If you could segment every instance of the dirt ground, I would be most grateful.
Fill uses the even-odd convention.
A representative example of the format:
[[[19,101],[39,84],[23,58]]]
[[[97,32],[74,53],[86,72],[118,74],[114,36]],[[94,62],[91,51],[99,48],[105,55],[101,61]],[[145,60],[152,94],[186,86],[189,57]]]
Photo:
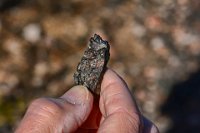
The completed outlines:
[[[200,132],[200,78],[199,74],[200,50],[200,0],[194,0],[126,0],[122,1],[118,0],[101,0],[97,1],[91,0],[61,0],[57,1],[53,0],[1,0],[0,3],[0,133],[9,133],[13,131],[19,123],[28,105],[33,99],[44,96],[53,97],[59,96],[73,86],[73,74],[75,71],[77,63],[79,62],[90,37],[96,32],[111,43],[111,59],[108,66],[116,71],[124,78],[137,101],[140,108],[146,117],[152,120],[158,127],[161,133],[177,133]]]

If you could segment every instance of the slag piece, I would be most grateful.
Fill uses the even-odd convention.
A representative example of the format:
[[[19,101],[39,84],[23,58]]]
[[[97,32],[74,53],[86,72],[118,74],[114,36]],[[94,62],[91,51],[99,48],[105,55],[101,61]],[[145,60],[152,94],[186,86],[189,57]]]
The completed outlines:
[[[100,92],[100,86],[103,76],[104,73],[106,69],[106,66],[108,62],[110,56],[109,51],[110,47],[107,41],[103,40],[99,35],[95,34],[94,37],[91,37],[87,49],[86,49],[82,58],[77,67],[77,71],[74,74],[74,80],[77,85],[83,85],[89,89],[89,90],[95,94],[99,94]]]

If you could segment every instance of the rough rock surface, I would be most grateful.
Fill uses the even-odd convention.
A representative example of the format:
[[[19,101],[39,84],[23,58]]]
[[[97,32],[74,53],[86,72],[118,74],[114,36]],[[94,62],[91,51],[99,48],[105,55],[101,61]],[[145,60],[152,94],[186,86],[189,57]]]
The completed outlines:
[[[77,67],[77,70],[74,75],[74,79],[75,83],[79,85],[83,85],[87,87],[88,89],[94,93],[99,94],[100,88],[99,90],[100,83],[108,61],[110,56],[109,51],[110,47],[107,41],[103,40],[102,39],[99,35],[95,34],[94,37],[91,38],[87,48],[80,62]]]

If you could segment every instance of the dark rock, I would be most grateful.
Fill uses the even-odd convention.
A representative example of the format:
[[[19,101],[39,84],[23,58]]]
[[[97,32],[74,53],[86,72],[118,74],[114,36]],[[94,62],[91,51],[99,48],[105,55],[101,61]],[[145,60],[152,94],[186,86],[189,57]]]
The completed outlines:
[[[87,87],[90,91],[96,94],[99,94],[100,90],[100,83],[102,79],[103,74],[104,74],[109,57],[110,56],[109,51],[110,47],[107,41],[103,40],[102,39],[100,36],[95,34],[94,37],[91,38],[87,48],[80,62],[77,67],[77,70],[74,75],[74,80],[77,85],[83,85]]]

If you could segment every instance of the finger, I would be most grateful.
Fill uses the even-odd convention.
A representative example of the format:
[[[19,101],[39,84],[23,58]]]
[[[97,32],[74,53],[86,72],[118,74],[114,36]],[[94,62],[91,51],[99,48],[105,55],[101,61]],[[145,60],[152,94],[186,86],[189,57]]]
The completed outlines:
[[[48,98],[41,98],[36,100],[31,104],[26,113],[19,127],[16,132],[17,133],[33,133],[37,132],[42,133],[57,132],[71,132],[76,130],[87,118],[92,108],[93,98],[92,94],[85,87],[81,86],[75,86],[58,99]]]
[[[130,92],[125,83],[116,73],[111,70],[108,69],[104,75],[101,87],[100,100],[100,108],[102,115],[103,119],[99,129],[99,132],[131,132],[138,132],[139,130],[140,121],[140,117],[138,109],[135,102],[132,97]]]
[[[81,127],[83,129],[98,129],[102,114],[101,116],[101,113],[99,107],[99,96],[94,96],[94,98],[93,107],[91,112],[89,116],[86,121],[85,121]]]
[[[69,116],[67,112],[68,117],[66,117],[65,128],[63,129],[68,132],[73,130],[71,129],[76,129],[82,125],[88,117],[92,109],[93,103],[93,96],[86,87],[82,86],[80,87],[85,88],[81,90],[83,91],[82,93],[78,93],[79,89],[78,87],[76,91],[74,88],[74,91],[70,91],[62,96],[61,98],[62,98],[68,101],[73,104],[75,104],[75,108],[70,113],[74,112],[73,113],[72,117]],[[69,123],[70,121],[70,125]]]

